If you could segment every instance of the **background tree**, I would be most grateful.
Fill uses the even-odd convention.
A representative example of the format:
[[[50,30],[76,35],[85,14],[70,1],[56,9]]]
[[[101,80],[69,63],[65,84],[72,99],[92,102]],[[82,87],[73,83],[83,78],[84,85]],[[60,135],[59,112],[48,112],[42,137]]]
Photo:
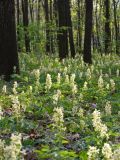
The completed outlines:
[[[66,58],[68,55],[68,37],[67,24],[67,20],[66,5],[67,1],[65,0],[58,0],[57,2],[58,14],[58,18],[59,30],[58,37],[59,55],[60,59]]]
[[[49,25],[50,21],[48,20],[50,20],[49,16],[50,18],[49,14],[50,16],[49,7],[48,0],[44,0],[44,6],[45,16],[46,30],[46,53],[50,53],[50,34]]]
[[[106,0],[104,1],[105,7],[105,53],[107,54],[111,52],[111,36],[110,21],[110,0]]]
[[[28,10],[28,0],[22,0],[22,5],[23,19],[24,32],[25,40],[25,46],[27,54],[29,51],[30,53],[30,44],[29,33],[28,29],[29,23]]]
[[[87,63],[91,64],[92,63],[91,48],[91,42],[92,28],[92,19],[93,5],[93,0],[85,0],[86,10],[85,25],[85,30],[84,45],[84,52],[83,54],[84,62]]]
[[[14,69],[16,68],[15,73],[19,73],[18,56],[17,50],[16,35],[15,18],[15,7],[14,0],[1,0],[0,3],[0,76],[3,75],[5,76],[5,80],[10,80],[10,75],[14,73]]]
[[[16,11],[16,17],[18,28],[17,26],[19,52],[22,52],[31,50],[34,53],[40,54],[53,53],[56,55],[64,54],[60,56],[64,58],[70,55],[70,57],[74,57],[76,53],[82,54],[85,45],[84,41],[85,33],[85,13],[86,7],[85,9],[86,4],[84,0],[26,0],[16,0],[16,6],[17,4]],[[93,25],[91,46],[93,50],[91,51],[101,54],[106,53],[115,53],[119,54],[120,36],[120,23],[119,19],[120,7],[120,0],[93,0],[94,5],[93,6],[93,10],[92,23]],[[90,20],[91,15],[88,15]],[[49,54],[50,57],[53,54]],[[86,45],[88,46],[88,42]]]
[[[69,43],[70,45],[71,57],[73,57],[74,59],[75,55],[75,48],[74,44],[73,31],[72,24],[71,13],[70,0],[66,0],[66,8],[67,12],[66,10],[67,14],[67,23],[69,38]]]
[[[113,1],[114,10],[113,8],[114,16],[114,20],[115,34],[115,41],[116,49],[115,47],[116,51],[116,54],[119,54],[120,53],[120,49],[119,51],[120,48],[119,45],[120,47],[120,42],[119,37],[120,39],[119,32],[119,31],[117,19],[117,8],[119,1],[119,0],[118,1],[114,0]]]

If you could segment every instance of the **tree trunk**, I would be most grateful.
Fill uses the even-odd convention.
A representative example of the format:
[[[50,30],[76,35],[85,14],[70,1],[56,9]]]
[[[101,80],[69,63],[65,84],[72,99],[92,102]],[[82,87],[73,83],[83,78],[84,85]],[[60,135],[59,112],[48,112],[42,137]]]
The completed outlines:
[[[18,56],[17,50],[16,35],[15,17],[15,7],[14,0],[1,0],[0,3],[0,76],[3,75],[5,76],[5,80],[10,80],[10,75],[14,73],[14,68],[16,68],[15,73],[19,73]]]
[[[81,35],[82,30],[81,32],[82,29],[81,24],[80,20],[81,22],[81,17],[80,6],[80,2],[82,1],[78,0],[77,1],[77,19],[78,17],[77,22],[78,20],[77,24],[78,22],[77,27],[77,49],[79,53],[79,55],[82,49],[82,35],[81,37],[82,33]]]
[[[28,14],[28,0],[22,0],[22,4],[23,18],[24,31],[25,37],[25,46],[27,54],[29,51],[30,53],[30,42],[28,28],[29,23]]]
[[[111,51],[110,47],[111,49],[111,36],[110,21],[110,1],[109,0],[105,0],[104,4],[105,2],[105,20],[106,18],[105,23],[105,54],[109,54]]]
[[[71,15],[70,4],[70,0],[66,0],[66,8],[67,12],[66,10],[67,14],[67,24],[69,36],[70,49],[71,53],[71,57],[74,58],[76,53],[75,54],[75,49],[74,42],[73,33],[72,22]]]
[[[50,53],[50,36],[49,23],[49,11],[48,0],[45,0],[44,3],[45,16],[46,30],[46,53]]]
[[[34,5],[34,0],[29,0],[29,7],[30,11],[31,22],[33,23],[34,21],[34,19],[33,9]],[[27,1],[28,1],[28,0],[24,0]],[[28,3],[28,2],[27,2],[27,3]]]
[[[53,33],[53,29],[51,27],[50,32],[50,47],[51,53],[54,53],[54,47],[53,42],[54,38]],[[51,26],[53,23],[53,2],[54,1],[50,0],[50,20]]]
[[[97,7],[98,3],[98,0],[96,2],[96,9],[95,13],[96,21],[96,34],[97,38],[96,36],[97,40],[96,38],[97,44],[96,46],[98,51],[100,51],[101,46],[100,41],[99,30],[100,30],[99,26],[99,22],[98,11],[98,5]]]
[[[53,42],[54,40],[54,51],[57,52],[58,52],[58,48],[59,42],[58,44],[59,40],[58,36],[59,34],[59,30],[58,17],[58,5],[57,0],[53,0],[53,17],[55,21],[56,28],[55,29],[54,38]]]
[[[119,42],[118,38],[119,40],[118,35],[118,31],[119,33],[118,29],[117,18],[117,5],[115,0],[113,0],[114,12],[114,20],[115,34],[115,39],[116,43],[115,41],[116,45],[116,54],[119,54],[120,53],[119,48],[120,45]]]
[[[68,36],[67,25],[67,21],[66,6],[66,0],[58,0],[58,5],[57,3],[58,11],[58,19],[59,23],[58,21],[59,26],[58,41],[59,52],[59,56],[61,60],[67,57],[68,55]]]
[[[40,4],[41,0],[38,0],[38,7],[37,20],[38,25],[39,27],[40,19],[40,6],[41,8]]]
[[[20,26],[20,2],[21,1],[17,0],[17,37],[18,47],[18,51],[21,51],[20,44],[20,31],[19,26],[20,28],[19,24]]]
[[[91,49],[91,43],[92,29],[92,21],[93,17],[92,19],[93,5],[93,0],[85,0],[86,7],[86,11],[85,26],[85,30],[84,45],[84,51],[83,56],[85,64],[86,63],[92,64]]]

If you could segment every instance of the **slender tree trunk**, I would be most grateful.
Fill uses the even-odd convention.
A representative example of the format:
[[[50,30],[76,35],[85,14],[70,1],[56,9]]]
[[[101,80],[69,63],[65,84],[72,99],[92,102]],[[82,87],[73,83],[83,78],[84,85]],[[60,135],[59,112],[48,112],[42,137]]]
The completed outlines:
[[[30,53],[30,42],[28,28],[29,23],[28,14],[28,0],[22,0],[22,4],[23,18],[24,31],[25,37],[25,46],[27,54],[29,51]]]
[[[40,4],[41,0],[38,0],[38,9],[37,18],[37,22],[39,26],[40,20]]]
[[[59,23],[58,21],[59,27],[58,40],[59,52],[59,56],[61,60],[67,57],[68,55],[68,36],[67,25],[67,21],[66,6],[66,0],[58,0],[58,5],[57,3],[58,11],[58,17]]]
[[[21,24],[20,23],[20,5],[19,0],[17,0],[17,25]]]
[[[54,39],[53,34],[53,29],[51,27],[50,34],[50,47],[51,53],[54,53],[54,49],[53,40]],[[53,23],[53,2],[54,1],[50,0],[50,20],[51,26]]]
[[[14,73],[14,66],[16,69],[15,73],[19,73],[18,56],[17,49],[16,34],[15,17],[15,7],[14,0],[1,0],[0,3],[0,76],[3,75],[5,76],[5,80],[10,80],[10,75]]]
[[[91,42],[92,28],[92,21],[93,17],[92,19],[93,5],[93,0],[85,0],[86,7],[86,11],[85,26],[85,30],[84,45],[84,55],[83,53],[84,62],[87,63],[91,64],[92,63],[91,50]]]
[[[58,17],[58,5],[57,0],[54,0],[53,5],[53,16],[55,21],[56,29],[54,36],[54,50],[58,52],[58,46],[59,38],[58,37],[59,33],[58,29],[59,31]]]
[[[33,1],[35,0],[29,0],[29,6],[30,12],[31,21],[33,24],[34,20],[33,9],[34,5]],[[28,1],[28,0],[24,0],[27,1]],[[27,3],[28,3],[28,2],[27,2]]]
[[[74,58],[76,53],[75,54],[75,49],[74,42],[73,33],[72,22],[71,15],[70,4],[70,0],[66,0],[66,8],[67,12],[66,10],[67,14],[67,24],[69,36],[70,49],[71,53],[71,57]]]
[[[82,27],[81,26],[81,21],[80,23],[81,19],[81,15],[80,8],[80,2],[82,1],[78,0],[77,1],[77,7],[78,5],[77,9],[78,7],[77,12],[78,21],[77,28],[77,48],[79,53],[79,55],[82,49],[82,39],[81,34],[82,30],[81,32]]]
[[[99,27],[99,23],[98,10],[98,5],[97,7],[98,3],[98,0],[96,0],[96,12],[95,10],[96,18],[96,30],[97,42],[97,46],[96,46],[98,49],[99,52],[101,47],[100,41],[99,32],[100,28]]]
[[[21,1],[17,0],[17,37],[18,47],[18,51],[21,51],[20,44],[19,45],[20,41],[20,33],[19,29],[20,25],[19,27],[20,23],[20,2]]]
[[[50,53],[50,36],[49,23],[49,11],[48,0],[44,0],[44,4],[45,16],[46,30],[46,53]]]
[[[106,18],[105,23],[105,54],[109,54],[111,51],[110,47],[111,49],[111,36],[110,21],[110,0],[106,0],[104,1],[105,7],[105,20]]]
[[[120,53],[119,48],[119,44],[120,46],[118,39],[118,30],[117,17],[117,5],[115,0],[113,0],[114,12],[114,21],[115,33],[116,47],[116,54],[119,54]]]

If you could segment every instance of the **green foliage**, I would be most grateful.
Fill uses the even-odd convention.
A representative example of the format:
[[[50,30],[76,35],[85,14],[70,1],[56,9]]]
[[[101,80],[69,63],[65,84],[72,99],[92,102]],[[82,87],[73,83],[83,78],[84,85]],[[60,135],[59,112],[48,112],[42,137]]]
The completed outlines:
[[[0,115],[0,134],[5,141],[10,139],[9,135],[14,132],[22,133],[22,139],[23,137],[22,146],[23,144],[22,150],[29,148],[29,149],[38,159],[67,160],[69,159],[74,160],[87,160],[88,158],[87,151],[88,153],[89,146],[96,146],[100,151],[99,158],[102,159],[102,148],[105,142],[110,143],[113,150],[118,149],[119,147],[119,137],[120,129],[119,124],[120,120],[119,116],[120,108],[120,90],[118,70],[120,70],[119,61],[118,57],[114,55],[110,55],[102,57],[98,55],[94,56],[93,65],[89,66],[84,64],[80,56],[73,60],[69,59],[60,62],[56,57],[50,58],[47,56],[39,57],[39,55],[30,54],[20,54],[20,61],[21,75],[13,75],[13,82],[7,83],[1,80],[0,85],[1,92],[0,95],[0,104],[1,108]],[[93,118],[92,114],[96,109],[99,110],[101,114],[101,122],[106,125],[108,129],[109,139],[103,138],[100,137],[100,133],[96,131],[93,125]],[[105,108],[106,104],[110,100],[111,108],[111,115],[108,114]],[[102,74],[103,81],[103,87],[98,86],[98,80]],[[50,74],[52,84],[48,90],[46,86],[50,85],[50,79],[46,80],[47,74]],[[60,83],[58,80],[58,73],[60,73]],[[66,81],[66,76],[67,74],[70,81]],[[110,79],[114,80],[115,87],[113,81],[111,85]],[[87,87],[85,87],[85,82],[87,82]],[[77,90],[73,87],[77,85]],[[6,90],[3,86],[6,85]],[[15,81],[17,81],[17,87],[15,82]]]

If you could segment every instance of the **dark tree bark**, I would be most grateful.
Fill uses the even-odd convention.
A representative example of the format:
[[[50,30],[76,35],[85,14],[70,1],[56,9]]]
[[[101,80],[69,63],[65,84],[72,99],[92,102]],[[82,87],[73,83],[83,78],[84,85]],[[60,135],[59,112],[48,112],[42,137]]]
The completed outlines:
[[[55,21],[56,28],[54,38],[54,50],[57,49],[57,53],[58,52],[58,44],[59,40],[58,36],[59,30],[58,31],[59,26],[58,21],[58,5],[57,0],[53,0],[53,17]],[[56,46],[57,46],[57,47],[56,47]]]
[[[57,4],[58,12],[58,22],[59,28],[58,39],[59,55],[59,56],[61,60],[67,57],[68,55],[68,36],[67,25],[67,21],[66,6],[66,0],[58,0]]]
[[[110,47],[111,49],[111,36],[110,21],[110,0],[106,0],[104,1],[105,7],[105,20],[106,18],[105,23],[105,54],[109,54],[111,51]]]
[[[50,53],[50,36],[49,23],[49,11],[48,0],[44,0],[44,4],[45,16],[46,30],[46,53]]]
[[[17,25],[21,24],[20,23],[20,5],[19,0],[17,0]]]
[[[14,0],[0,0],[0,76],[3,75],[5,76],[5,80],[10,80],[10,77],[14,72],[14,65],[16,69],[15,73],[19,73],[18,56],[17,50],[16,35],[15,17],[15,7]]]
[[[50,47],[51,53],[54,53],[54,49],[53,40],[54,40],[53,29],[51,27],[50,32]],[[50,20],[51,26],[53,23],[53,2],[54,1],[50,0]]]
[[[117,19],[117,3],[119,3],[119,1],[117,2],[114,0],[113,0],[114,12],[114,20],[115,34],[116,48],[116,54],[120,54],[120,50],[118,49],[120,49],[119,45],[120,46],[119,38],[118,34],[119,36],[118,32],[119,32],[118,28]]]
[[[67,19],[67,24],[69,36],[70,52],[71,50],[71,57],[74,58],[76,53],[75,54],[75,49],[74,42],[73,33],[72,22],[71,15],[70,4],[70,0],[66,0],[66,5]]]
[[[53,5],[53,13],[56,24],[56,27],[58,27],[58,5],[57,1],[59,0],[54,0]]]
[[[34,18],[33,11],[34,0],[29,0],[29,5],[30,12],[31,22],[33,23],[34,22]],[[28,1],[28,0],[24,0],[27,1]]]
[[[99,0],[96,0],[96,8],[95,12],[96,22],[96,34],[97,38],[96,36],[97,40],[96,38],[97,44],[96,46],[98,50],[99,52],[101,47],[100,41],[99,30],[100,30],[99,26],[99,22],[98,11],[98,7],[97,7],[99,2],[97,1]]]
[[[85,26],[85,30],[84,45],[84,49],[83,58],[85,63],[89,63],[90,64],[92,63],[91,48],[91,43],[92,29],[92,21],[93,17],[92,19],[93,5],[93,0],[85,0],[86,7],[86,11]]]
[[[28,0],[22,0],[22,4],[23,18],[24,31],[25,37],[25,46],[27,54],[29,51],[30,53],[30,42],[28,28],[29,23],[28,12]]]
[[[77,27],[77,48],[79,53],[79,55],[82,49],[82,42],[81,29],[81,21],[80,23],[81,19],[81,15],[80,8],[80,2],[82,1],[78,0],[77,1],[77,18],[78,16],[77,24],[78,22]]]
[[[38,9],[37,18],[37,22],[39,26],[40,20],[40,7],[41,5],[40,4],[41,0],[38,0]]]
[[[17,42],[18,46],[18,51],[21,51],[20,44],[19,45],[20,39],[20,31],[19,26],[20,28],[19,24],[20,26],[20,2],[21,1],[17,0],[17,40],[18,44]]]

